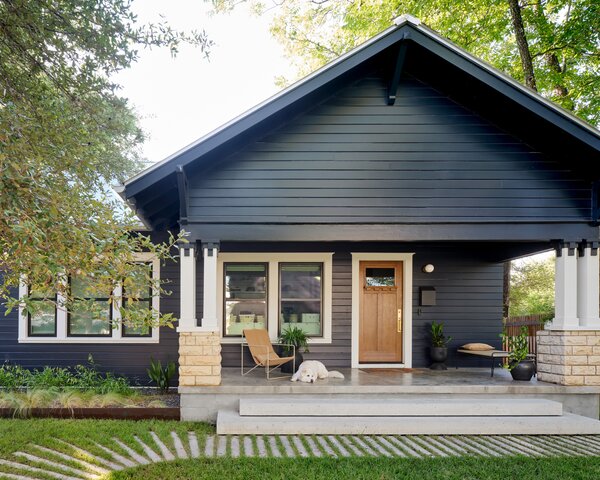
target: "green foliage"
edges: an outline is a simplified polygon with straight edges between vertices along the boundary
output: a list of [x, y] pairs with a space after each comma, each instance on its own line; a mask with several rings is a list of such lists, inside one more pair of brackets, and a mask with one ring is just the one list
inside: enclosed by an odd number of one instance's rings
[[90, 355], [90, 366], [78, 365], [73, 368], [45, 367], [40, 370], [36, 369], [32, 370], [26, 369], [18, 365], [6, 364], [0, 365], [0, 388], [7, 391], [28, 390], [44, 390], [53, 389], [57, 391], [66, 391], [74, 389], [99, 394], [105, 394], [112, 393], [124, 395], [132, 395], [134, 391], [125, 377], [118, 377], [109, 372], [105, 373], [98, 372], [96, 365]]
[[149, 377], [157, 386], [162, 394], [168, 393], [171, 379], [176, 372], [176, 364], [172, 361], [168, 361], [164, 368], [160, 360], [154, 361], [151, 357], [151, 363], [150, 367], [147, 371]]
[[550, 319], [554, 316], [554, 258], [540, 259], [534, 259], [512, 262], [509, 298], [509, 316], [515, 316], [534, 315], [538, 314]]
[[511, 371], [514, 368], [522, 361], [526, 359], [529, 353], [528, 340], [528, 328], [522, 325], [519, 335], [513, 336], [509, 336], [504, 330], [501, 335], [500, 335], [504, 344], [506, 344], [509, 352], [508, 363], [503, 366]]
[[432, 345], [434, 347], [446, 347], [453, 337], [446, 337], [443, 332], [443, 323], [436, 323], [434, 320], [431, 324], [430, 330]]
[[[297, 66], [300, 76], [304, 76], [392, 25], [392, 19], [406, 13], [416, 16], [428, 26], [467, 50], [524, 83], [524, 73], [516, 43], [508, 2], [504, 0], [327, 0], [300, 2], [289, 0], [266, 2], [262, 0], [211, 0], [216, 10], [226, 12], [241, 3], [250, 4], [258, 12], [278, 8], [271, 26], [272, 33], [284, 46], [286, 54]], [[600, 3], [596, 0], [542, 0], [534, 2], [519, 2], [529, 49], [533, 62], [535, 82], [540, 93], [595, 125], [600, 124], [600, 97], [597, 93], [600, 87], [600, 53]]]
[[[308, 341], [308, 337], [306, 333], [301, 328], [294, 326], [290, 326], [284, 330], [281, 334], [279, 338], [279, 342], [284, 344], [291, 345], [295, 347], [296, 351], [300, 351], [302, 348], [305, 352], [309, 352]], [[284, 348], [284, 354], [287, 355], [291, 354], [291, 349]]]
[[[128, 0], [14, 0], [0, 2], [0, 191], [0, 299], [5, 299], [9, 311], [18, 305], [18, 299], [11, 298], [11, 289], [17, 288], [23, 275], [34, 289], [45, 291], [50, 302], [58, 290], [66, 300], [64, 305], [68, 310], [75, 301], [63, 279], [75, 274], [91, 275], [94, 280], [89, 288], [105, 297], [119, 279], [128, 277], [133, 269], [135, 252], [146, 250], [169, 259], [173, 240], [162, 246], [153, 246], [148, 238], [134, 233], [140, 225], [116, 198], [109, 185], [121, 182], [144, 167], [139, 151], [144, 136], [134, 111], [110, 77], [137, 61], [139, 48], [168, 47], [174, 54], [182, 43], [192, 43], [207, 53], [211, 43], [203, 32], [182, 33], [174, 30], [165, 23], [146, 25], [139, 24]], [[152, 322], [155, 316], [148, 314], [141, 320], [141, 313], [132, 314], [133, 322]], [[34, 305], [25, 298], [25, 310], [35, 309]], [[164, 324], [173, 320], [165, 316]]]

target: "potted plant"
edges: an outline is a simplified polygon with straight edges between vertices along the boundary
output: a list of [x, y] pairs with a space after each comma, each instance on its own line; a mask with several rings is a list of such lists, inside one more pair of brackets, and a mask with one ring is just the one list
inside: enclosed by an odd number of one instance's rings
[[443, 323], [436, 323], [435, 321], [431, 323], [430, 331], [431, 339], [430, 356], [433, 363], [429, 368], [436, 370], [447, 370], [445, 363], [447, 356], [448, 351], [447, 346], [453, 337], [445, 337], [443, 330]]
[[535, 372], [535, 365], [532, 359], [528, 357], [529, 353], [528, 340], [528, 327], [522, 326], [519, 335], [513, 336], [508, 336], [504, 330], [501, 336], [508, 348], [509, 354], [508, 359], [508, 363], [503, 366], [510, 371], [513, 380], [522, 381], [530, 381]]
[[[304, 361], [301, 349], [306, 352], [309, 352], [308, 345], [308, 337], [304, 331], [300, 328], [295, 326], [288, 326], [281, 334], [279, 338], [280, 343], [288, 345], [293, 345], [295, 348], [295, 367], [297, 368]], [[294, 373], [292, 362], [289, 362], [281, 366], [281, 371], [284, 373]], [[281, 355], [286, 356], [292, 355], [292, 349], [288, 347], [282, 346]]]

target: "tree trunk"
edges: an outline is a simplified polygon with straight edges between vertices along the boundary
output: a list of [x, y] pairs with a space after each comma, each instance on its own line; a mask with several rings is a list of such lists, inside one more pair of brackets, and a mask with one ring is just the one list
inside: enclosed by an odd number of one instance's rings
[[518, 0], [508, 0], [515, 37], [518, 48], [525, 80], [525, 84], [530, 88], [537, 91], [537, 87], [533, 68], [532, 59], [527, 39], [525, 33], [524, 25]]

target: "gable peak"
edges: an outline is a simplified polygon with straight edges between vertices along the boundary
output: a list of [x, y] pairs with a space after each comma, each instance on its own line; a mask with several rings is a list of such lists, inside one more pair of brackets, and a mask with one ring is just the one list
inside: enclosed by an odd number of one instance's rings
[[393, 20], [393, 24], [397, 26], [401, 26], [407, 23], [417, 26], [421, 24], [421, 20], [409, 14], [403, 14]]

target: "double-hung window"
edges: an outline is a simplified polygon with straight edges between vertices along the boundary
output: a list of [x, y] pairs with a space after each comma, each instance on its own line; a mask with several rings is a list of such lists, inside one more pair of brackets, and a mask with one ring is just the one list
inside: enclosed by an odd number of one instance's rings
[[29, 309], [19, 308], [19, 343], [157, 343], [159, 339], [159, 328], [145, 326], [131, 325], [122, 319], [122, 307], [137, 297], [137, 306], [147, 308], [157, 315], [159, 311], [159, 292], [146, 281], [149, 277], [156, 281], [160, 278], [160, 261], [149, 253], [138, 254], [137, 268], [132, 277], [116, 282], [114, 291], [98, 294], [91, 287], [93, 279], [82, 275], [75, 275], [60, 280], [68, 283], [73, 300], [68, 312], [64, 305], [64, 298], [52, 292], [30, 291], [30, 287], [25, 283], [20, 286], [20, 296], [29, 295], [34, 308]]
[[295, 327], [304, 331], [308, 336], [311, 343], [331, 343], [332, 277], [332, 253], [236, 253], [220, 252], [218, 259], [219, 293], [221, 304], [220, 312], [224, 342], [239, 342], [245, 329], [263, 328], [268, 329], [271, 339], [275, 339], [288, 328]]

